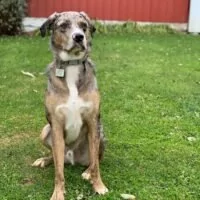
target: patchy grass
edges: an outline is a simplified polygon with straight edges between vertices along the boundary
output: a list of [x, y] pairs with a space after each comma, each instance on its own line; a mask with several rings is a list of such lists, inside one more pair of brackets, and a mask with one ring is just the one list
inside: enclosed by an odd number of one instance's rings
[[[108, 35], [95, 35], [92, 57], [97, 66], [97, 75], [102, 97], [102, 114], [104, 125], [108, 140], [108, 144], [104, 160], [101, 164], [102, 176], [110, 191], [105, 197], [98, 196], [93, 193], [90, 185], [81, 179], [81, 173], [85, 168], [67, 166], [65, 170], [65, 176], [67, 183], [67, 199], [74, 200], [81, 192], [87, 200], [98, 199], [120, 199], [120, 193], [130, 193], [135, 195], [138, 200], [178, 200], [200, 200], [200, 124], [200, 53], [199, 38], [187, 35], [154, 34], [134, 33], [136, 34]], [[0, 90], [1, 94], [0, 107], [0, 153], [1, 157], [0, 168], [0, 200], [19, 200], [23, 199], [32, 200], [40, 200], [49, 199], [53, 190], [54, 166], [44, 169], [37, 169], [30, 166], [35, 159], [47, 153], [46, 149], [40, 144], [39, 135], [41, 129], [45, 123], [45, 118], [43, 104], [44, 91], [46, 87], [46, 77], [40, 74], [44, 71], [46, 65], [51, 61], [52, 56], [48, 48], [48, 38], [43, 39], [39, 37], [32, 38], [24, 37], [2, 37], [0, 41], [0, 55], [1, 59], [0, 76], [1, 81]], [[28, 71], [36, 75], [35, 79], [23, 75], [20, 70]], [[188, 136], [197, 139], [192, 142], [188, 141]]]
[[120, 24], [116, 23], [110, 24], [103, 23], [96, 21], [95, 22], [96, 32], [102, 34], [122, 34], [122, 35], [126, 33], [126, 34], [141, 33], [149, 34], [158, 33], [178, 33], [177, 31], [169, 27], [171, 26], [168, 25], [154, 25], [150, 24], [148, 25], [144, 25], [138, 24], [136, 21], [135, 23], [130, 21]]

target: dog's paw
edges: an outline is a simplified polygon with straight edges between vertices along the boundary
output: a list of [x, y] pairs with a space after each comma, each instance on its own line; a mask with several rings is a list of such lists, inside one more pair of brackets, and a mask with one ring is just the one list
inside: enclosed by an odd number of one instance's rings
[[91, 178], [91, 174], [90, 173], [86, 171], [87, 172], [83, 172], [82, 174], [82, 178], [85, 180], [90, 180]]
[[107, 187], [101, 182], [99, 183], [93, 184], [94, 191], [100, 195], [103, 195], [107, 193], [108, 191]]
[[50, 200], [64, 200], [64, 192], [58, 190], [54, 190], [53, 194]]
[[44, 158], [40, 158], [35, 161], [32, 165], [32, 166], [37, 167], [43, 168], [48, 165], [53, 161], [52, 157], [42, 157]]

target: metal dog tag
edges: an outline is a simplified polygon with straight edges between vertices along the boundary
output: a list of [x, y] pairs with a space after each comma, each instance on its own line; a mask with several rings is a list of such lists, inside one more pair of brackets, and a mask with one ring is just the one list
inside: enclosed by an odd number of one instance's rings
[[56, 68], [56, 76], [59, 77], [64, 77], [64, 73], [65, 73], [64, 69], [60, 69]]

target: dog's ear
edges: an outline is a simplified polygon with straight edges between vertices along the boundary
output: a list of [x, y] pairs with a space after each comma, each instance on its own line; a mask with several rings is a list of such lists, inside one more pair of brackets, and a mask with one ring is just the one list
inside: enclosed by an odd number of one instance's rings
[[54, 13], [48, 17], [48, 19], [44, 22], [40, 28], [40, 32], [42, 37], [44, 37], [46, 34], [47, 30], [50, 30], [51, 29], [53, 24], [59, 15], [60, 14], [56, 12]]
[[88, 15], [84, 12], [82, 12], [84, 11], [80, 12], [80, 14], [87, 22], [89, 25], [89, 27], [92, 37], [94, 33], [95, 33], [96, 29], [94, 25], [91, 21], [91, 20]]

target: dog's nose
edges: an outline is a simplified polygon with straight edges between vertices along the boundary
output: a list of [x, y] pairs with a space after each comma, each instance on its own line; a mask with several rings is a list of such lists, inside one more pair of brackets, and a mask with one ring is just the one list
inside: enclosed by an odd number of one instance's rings
[[72, 37], [74, 41], [80, 43], [78, 42], [82, 42], [84, 38], [84, 35], [79, 33], [75, 33], [75, 35], [74, 33]]

